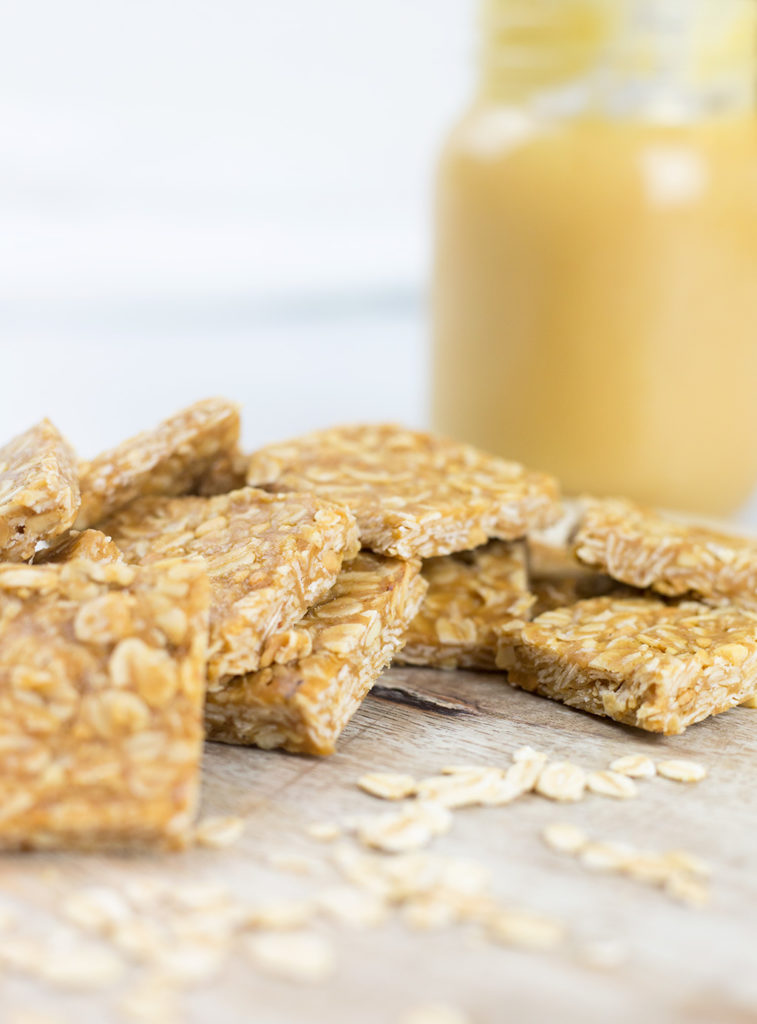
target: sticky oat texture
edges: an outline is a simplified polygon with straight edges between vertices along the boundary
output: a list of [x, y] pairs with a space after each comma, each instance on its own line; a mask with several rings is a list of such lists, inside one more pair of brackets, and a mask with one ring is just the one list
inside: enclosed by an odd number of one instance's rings
[[80, 529], [96, 524], [103, 518], [140, 496], [161, 495], [171, 496], [189, 493], [200, 487], [219, 459], [236, 450], [240, 426], [238, 405], [221, 398], [212, 398], [197, 403], [164, 420], [154, 429], [141, 433], [98, 455], [91, 461], [81, 463], [79, 469], [82, 503], [76, 526]]
[[202, 740], [202, 714], [209, 592], [202, 564], [176, 560], [149, 568], [76, 561], [58, 565], [0, 566], [0, 848], [129, 847], [142, 844], [179, 845], [194, 815]]
[[125, 562], [123, 554], [113, 541], [105, 534], [98, 530], [88, 529], [84, 531], [71, 531], [62, 542], [42, 552], [37, 556], [36, 561], [40, 563], [53, 563], [74, 561], [83, 559], [97, 562], [120, 563]]
[[299, 660], [287, 665], [275, 665], [227, 682], [221, 690], [209, 693], [206, 705], [206, 726], [209, 739], [271, 748], [280, 747], [296, 753], [331, 754], [337, 739], [378, 676], [402, 644], [407, 625], [417, 611], [425, 590], [418, 561], [403, 561], [363, 552], [346, 565], [326, 599], [310, 610], [295, 630], [302, 638]]
[[529, 617], [534, 598], [528, 590], [525, 550], [522, 542], [493, 541], [472, 551], [429, 559], [423, 563], [422, 573], [429, 586], [421, 608], [409, 627], [405, 645], [395, 659], [397, 663], [445, 668], [495, 669], [498, 642], [508, 630], [515, 630]]
[[33, 556], [38, 543], [52, 541], [71, 527], [79, 509], [80, 495], [76, 471], [76, 459], [73, 451], [51, 422], [46, 418], [0, 448], [0, 561], [25, 561]]
[[354, 557], [358, 549], [356, 524], [349, 511], [310, 495], [274, 495], [246, 487], [229, 494], [212, 497], [144, 498], [136, 501], [104, 522], [103, 528], [129, 560], [146, 564], [169, 557], [199, 556], [205, 559], [211, 583], [210, 639], [208, 672], [212, 685], [224, 676], [237, 675], [297, 655], [289, 649], [289, 630], [334, 584], [344, 559]]
[[757, 543], [748, 539], [715, 531], [705, 527], [680, 523], [621, 499], [587, 499], [581, 521], [575, 536], [576, 555], [583, 563], [601, 570], [618, 580], [636, 587], [649, 587], [666, 596], [693, 595], [718, 602], [739, 601], [757, 607]]
[[292, 441], [265, 448], [250, 456], [247, 483], [278, 491], [311, 491], [349, 507], [357, 519], [363, 545], [378, 552], [403, 557], [420, 556], [425, 558], [475, 548], [491, 538], [510, 540], [524, 536], [531, 528], [547, 525], [559, 515], [558, 488], [554, 478], [526, 470], [519, 464], [492, 457], [475, 448], [431, 435], [386, 424], [349, 426], [320, 431]]
[[657, 733], [677, 734], [693, 723], [737, 705], [757, 688], [757, 612], [735, 607], [712, 607], [690, 600], [673, 606], [653, 597], [615, 598], [606, 596], [579, 601], [571, 606], [545, 613], [524, 627], [508, 675], [515, 685], [592, 713]]

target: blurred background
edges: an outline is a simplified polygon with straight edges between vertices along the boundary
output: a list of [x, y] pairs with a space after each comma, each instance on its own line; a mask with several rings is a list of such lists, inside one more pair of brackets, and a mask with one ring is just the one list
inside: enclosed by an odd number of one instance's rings
[[[757, 322], [757, 153], [754, 131], [757, 3], [746, 0], [562, 0], [558, 3], [481, 0], [485, 30], [476, 40], [477, 0], [322, 0], [100, 3], [95, 0], [8, 0], [0, 43], [0, 316], [5, 380], [0, 436], [8, 437], [48, 414], [86, 457], [203, 396], [221, 393], [244, 404], [244, 444], [254, 446], [324, 425], [359, 419], [392, 419], [423, 427], [431, 418], [429, 290], [434, 229], [443, 243], [439, 274], [435, 427], [559, 474], [570, 490], [628, 494], [648, 502], [757, 523], [757, 502], [744, 503], [757, 468], [757, 407], [753, 400]], [[448, 153], [435, 226], [432, 190], [443, 142], [466, 107], [469, 111]], [[641, 45], [643, 72], [607, 92], [621, 56]], [[586, 108], [601, 119], [588, 136], [575, 114]], [[482, 92], [472, 108], [480, 52]]]
[[465, 101], [472, 74], [473, 3], [469, 0], [383, 0], [380, 4], [331, 1], [135, 0], [125, 5], [86, 0], [10, 0], [4, 5], [0, 57], [0, 312], [6, 385], [0, 412], [0, 435], [9, 436], [42, 415], [50, 415], [85, 457], [206, 394], [221, 393], [244, 402], [246, 443], [257, 444], [322, 424], [359, 418], [393, 418], [420, 425], [426, 420], [426, 310], [433, 166], [443, 135]]

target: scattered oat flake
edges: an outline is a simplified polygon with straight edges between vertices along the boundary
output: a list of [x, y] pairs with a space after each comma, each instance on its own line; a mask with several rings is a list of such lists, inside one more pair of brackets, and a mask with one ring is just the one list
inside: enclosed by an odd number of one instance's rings
[[702, 908], [710, 902], [710, 893], [708, 887], [700, 880], [679, 872], [674, 871], [665, 883], [665, 892], [671, 897], [677, 901], [696, 908]]
[[578, 854], [589, 842], [588, 837], [582, 829], [574, 824], [558, 822], [545, 827], [542, 832], [542, 836], [546, 844], [553, 849], [563, 853]]
[[665, 856], [653, 853], [637, 852], [633, 856], [623, 868], [624, 873], [633, 879], [642, 883], [655, 886], [663, 885], [671, 875], [671, 868], [667, 861]]
[[448, 900], [425, 897], [409, 900], [402, 908], [402, 920], [409, 928], [419, 931], [427, 931], [446, 927], [455, 922], [457, 915], [454, 908]]
[[314, 822], [305, 827], [306, 834], [311, 838], [321, 842], [331, 842], [339, 838], [342, 834], [342, 829], [338, 824], [329, 822]]
[[118, 1008], [125, 1019], [132, 1024], [173, 1024], [179, 1020], [179, 1009], [175, 990], [164, 984], [157, 983], [154, 979], [150, 980], [131, 991], [120, 1001]]
[[132, 918], [133, 910], [116, 889], [98, 886], [71, 892], [63, 901], [61, 908], [62, 915], [70, 922], [84, 930], [103, 934], [107, 934], [120, 924]]
[[657, 773], [665, 778], [684, 783], [693, 783], [698, 782], [705, 778], [708, 773], [706, 768], [697, 762], [684, 760], [668, 760], [657, 763]]
[[319, 862], [314, 858], [299, 854], [293, 853], [280, 852], [270, 854], [268, 858], [268, 862], [270, 866], [278, 870], [290, 872], [296, 874], [309, 874], [319, 867]]
[[559, 920], [527, 911], [511, 910], [503, 910], [495, 913], [488, 922], [488, 933], [491, 939], [500, 943], [533, 950], [549, 950], [558, 945], [565, 937], [565, 925]]
[[637, 796], [638, 790], [632, 778], [612, 770], [602, 770], [589, 773], [586, 780], [586, 786], [592, 793], [617, 799], [629, 799]]
[[416, 784], [414, 777], [405, 774], [385, 773], [368, 773], [358, 779], [358, 786], [366, 792], [380, 798], [390, 800], [399, 800], [410, 796], [415, 792]]
[[35, 970], [46, 982], [58, 987], [75, 990], [91, 990], [105, 988], [118, 981], [124, 970], [124, 962], [114, 953], [108, 950], [94, 947], [83, 949], [56, 950], [43, 955]]
[[434, 776], [420, 780], [417, 785], [417, 793], [420, 799], [433, 801], [446, 807], [458, 809], [488, 802], [489, 799], [503, 780], [503, 771], [495, 768], [481, 768], [467, 772]]
[[654, 777], [656, 773], [656, 769], [654, 761], [650, 757], [640, 754], [632, 754], [619, 757], [610, 764], [610, 770], [617, 773], [634, 779], [643, 778], [650, 778]]
[[634, 857], [634, 851], [624, 844], [611, 842], [590, 842], [579, 851], [580, 861], [584, 866], [593, 870], [622, 872]]
[[151, 966], [168, 985], [186, 986], [201, 985], [214, 980], [220, 972], [227, 957], [227, 950], [216, 946], [181, 943], [177, 945], [164, 946], [156, 957], [151, 960]]
[[404, 1013], [399, 1020], [399, 1024], [471, 1024], [471, 1018], [464, 1012], [458, 1008], [449, 1004], [435, 1002], [418, 1005]]
[[199, 845], [214, 848], [224, 848], [235, 844], [243, 834], [245, 823], [242, 818], [235, 816], [211, 816], [200, 821], [195, 830], [195, 842]]
[[228, 906], [232, 898], [232, 891], [224, 885], [210, 881], [197, 881], [173, 886], [166, 894], [166, 901], [184, 910], [196, 910], [213, 909]]
[[399, 853], [422, 849], [435, 837], [448, 831], [452, 823], [452, 816], [447, 808], [436, 802], [425, 800], [420, 800], [395, 813], [389, 813], [363, 819], [357, 830], [358, 839], [365, 845], [391, 853]]
[[263, 906], [248, 908], [244, 915], [245, 922], [249, 927], [262, 930], [285, 931], [298, 929], [309, 923], [314, 915], [315, 909], [312, 903], [306, 900], [282, 900]]
[[254, 962], [261, 970], [284, 979], [299, 982], [317, 982], [325, 980], [333, 974], [335, 969], [335, 957], [332, 945], [324, 938], [313, 933], [254, 935], [248, 938], [247, 949]]
[[318, 894], [315, 901], [318, 908], [335, 922], [349, 927], [364, 928], [376, 927], [384, 922], [389, 914], [387, 904], [375, 894], [353, 886], [341, 885], [327, 888]]
[[695, 854], [682, 850], [673, 850], [667, 852], [664, 856], [666, 864], [674, 871], [681, 872], [704, 878], [709, 877], [712, 872], [711, 865], [702, 858]]
[[529, 746], [523, 746], [515, 751], [512, 756], [513, 762], [528, 762], [539, 761], [543, 766], [548, 761], [547, 755]]
[[536, 792], [552, 800], [560, 802], [574, 802], [579, 800], [583, 797], [586, 784], [586, 775], [582, 768], [569, 762], [551, 762], [544, 768], [539, 776], [535, 786]]

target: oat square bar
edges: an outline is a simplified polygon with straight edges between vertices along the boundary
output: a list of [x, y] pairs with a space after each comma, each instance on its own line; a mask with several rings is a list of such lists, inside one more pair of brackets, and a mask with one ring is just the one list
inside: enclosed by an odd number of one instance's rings
[[577, 557], [585, 564], [597, 568], [618, 580], [636, 587], [648, 587], [666, 596], [693, 595], [720, 603], [731, 601], [747, 602], [757, 608], [757, 542], [700, 526], [681, 523], [622, 499], [586, 499], [583, 515], [574, 538]]
[[74, 561], [83, 559], [98, 562], [121, 563], [125, 562], [123, 554], [113, 541], [105, 534], [98, 530], [88, 529], [84, 531], [71, 531], [62, 542], [40, 553], [35, 561], [39, 563], [53, 563]]
[[27, 848], [180, 845], [194, 814], [198, 788], [209, 592], [202, 564], [176, 560], [149, 568], [75, 561], [58, 565], [0, 567], [0, 848]]
[[52, 423], [45, 419], [0, 448], [0, 561], [25, 561], [33, 556], [39, 543], [52, 541], [72, 526], [80, 506], [80, 495], [74, 452]]
[[757, 612], [733, 606], [713, 607], [692, 600], [672, 605], [652, 597], [618, 598], [606, 596], [584, 600], [542, 615], [524, 627], [508, 673], [513, 684], [589, 712], [650, 731], [670, 735], [682, 733], [689, 725], [737, 705], [757, 689]]
[[523, 536], [532, 528], [547, 525], [559, 516], [558, 486], [554, 478], [524, 469], [521, 465], [492, 457], [471, 446], [388, 424], [350, 426], [320, 431], [286, 443], [268, 446], [249, 457], [247, 483], [277, 491], [310, 491], [348, 507], [356, 516], [363, 546], [392, 556], [426, 558], [474, 548], [493, 538], [512, 540]]
[[406, 627], [417, 611], [426, 588], [418, 561], [405, 561], [363, 552], [346, 565], [326, 599], [310, 610], [295, 630], [302, 635], [299, 660], [291, 664], [272, 666], [227, 682], [222, 689], [207, 694], [205, 719], [208, 739], [267, 748], [281, 747], [292, 752], [326, 755], [332, 753], [337, 739], [380, 673], [403, 643]]
[[274, 495], [247, 487], [216, 497], [142, 498], [105, 520], [103, 527], [128, 560], [146, 564], [169, 557], [201, 556], [206, 561], [211, 585], [210, 632], [207, 673], [212, 685], [225, 676], [241, 675], [287, 656], [286, 645], [279, 634], [288, 630], [333, 586], [345, 558], [354, 557], [358, 549], [356, 524], [349, 511], [310, 495]]
[[428, 585], [428, 590], [418, 613], [409, 626], [405, 645], [395, 658], [396, 663], [446, 668], [495, 670], [498, 642], [508, 630], [515, 630], [529, 617], [534, 599], [528, 588], [525, 548], [521, 542], [493, 541], [472, 551], [429, 559], [423, 563], [422, 574]]
[[189, 493], [199, 487], [219, 459], [230, 459], [238, 444], [240, 421], [238, 405], [221, 398], [211, 398], [194, 404], [162, 422], [152, 430], [143, 432], [100, 454], [90, 461], [81, 463], [79, 469], [82, 505], [76, 524], [78, 530], [97, 524], [100, 520], [140, 496], [162, 495], [171, 496]]

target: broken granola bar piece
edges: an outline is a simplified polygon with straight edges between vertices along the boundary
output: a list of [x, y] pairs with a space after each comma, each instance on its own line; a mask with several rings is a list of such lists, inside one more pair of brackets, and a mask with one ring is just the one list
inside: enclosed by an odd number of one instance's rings
[[426, 586], [420, 574], [420, 563], [384, 557], [363, 551], [352, 561], [346, 564], [331, 592], [320, 604], [311, 609], [295, 629], [303, 637], [300, 659], [292, 664], [272, 666], [227, 682], [221, 689], [208, 694], [205, 717], [208, 739], [269, 748], [280, 747], [293, 752], [325, 755], [333, 752], [335, 742], [379, 675], [403, 643], [405, 631], [420, 605]]
[[80, 505], [80, 494], [76, 471], [76, 458], [72, 449], [49, 420], [44, 419], [0, 448], [0, 561], [20, 562], [30, 559], [40, 542], [49, 542], [64, 533], [72, 526]]
[[474, 447], [427, 434], [385, 424], [349, 426], [316, 432], [290, 442], [267, 447], [250, 456], [247, 479], [250, 484], [276, 491], [310, 491], [348, 507], [356, 516], [363, 545], [381, 553], [403, 557], [419, 556], [426, 558], [474, 548], [493, 538], [510, 540], [522, 537], [532, 528], [546, 525], [559, 516], [558, 486], [554, 478], [524, 469], [521, 465], [490, 456]]
[[494, 670], [498, 644], [508, 630], [517, 631], [524, 620], [529, 618], [534, 599], [528, 589], [524, 544], [493, 541], [472, 551], [429, 559], [423, 563], [422, 573], [429, 586], [421, 608], [409, 627], [405, 645], [396, 657], [395, 662], [402, 664], [452, 668]]
[[120, 563], [125, 563], [124, 555], [110, 537], [98, 530], [88, 529], [84, 531], [71, 531], [63, 542], [40, 552], [35, 560], [37, 564], [67, 562], [84, 559], [97, 562]]
[[229, 494], [212, 497], [146, 498], [137, 500], [102, 523], [105, 530], [129, 560], [146, 564], [169, 557], [199, 556], [205, 559], [211, 583], [211, 599], [208, 677], [212, 685], [224, 676], [237, 676], [286, 656], [286, 643], [281, 634], [299, 621], [310, 606], [324, 596], [335, 582], [344, 558], [353, 558], [359, 548], [355, 521], [347, 510], [308, 494], [274, 495], [246, 487]]
[[617, 598], [607, 596], [585, 600], [544, 614], [525, 626], [509, 666], [509, 680], [515, 685], [580, 709], [653, 732], [671, 735], [682, 733], [689, 725], [737, 705], [755, 691], [757, 684], [757, 612], [745, 608], [709, 606], [693, 600], [671, 605], [653, 597]]
[[666, 596], [693, 595], [719, 603], [738, 601], [757, 607], [757, 542], [704, 527], [680, 523], [621, 499], [587, 499], [583, 516], [575, 537], [576, 556], [584, 563], [605, 572], [617, 580], [636, 587], [649, 587]]
[[102, 453], [79, 467], [82, 504], [76, 525], [79, 530], [94, 524], [138, 497], [156, 495], [172, 496], [189, 493], [196, 489], [219, 457], [235, 449], [238, 442], [240, 423], [238, 406], [224, 399], [213, 398], [196, 403], [162, 422], [152, 430], [141, 433]]
[[180, 846], [195, 813], [202, 742], [202, 712], [209, 598], [208, 582], [202, 563], [176, 559], [150, 568], [82, 561], [32, 566], [0, 566], [0, 848], [73, 848], [126, 847], [151, 844]]

